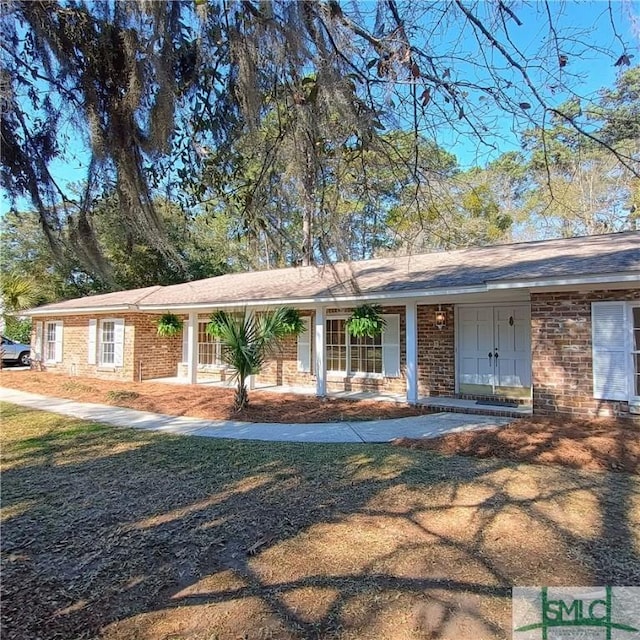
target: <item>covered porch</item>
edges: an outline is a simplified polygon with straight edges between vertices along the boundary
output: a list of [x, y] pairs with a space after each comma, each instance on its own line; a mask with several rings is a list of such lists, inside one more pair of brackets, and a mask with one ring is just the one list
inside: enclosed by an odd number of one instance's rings
[[[531, 414], [531, 316], [528, 292], [491, 296], [474, 294], [370, 301], [381, 306], [386, 328], [377, 340], [356, 340], [345, 331], [345, 322], [354, 306], [316, 305], [298, 308], [307, 327], [305, 333], [285, 341], [281, 350], [249, 384], [252, 389], [277, 393], [290, 393], [323, 397], [398, 402], [424, 406], [433, 411], [456, 411], [516, 416]], [[182, 362], [178, 363], [178, 376], [160, 381], [230, 387], [231, 373], [221, 363], [221, 346], [205, 334], [206, 323], [214, 308], [185, 313]], [[267, 310], [265, 305], [253, 311]]]

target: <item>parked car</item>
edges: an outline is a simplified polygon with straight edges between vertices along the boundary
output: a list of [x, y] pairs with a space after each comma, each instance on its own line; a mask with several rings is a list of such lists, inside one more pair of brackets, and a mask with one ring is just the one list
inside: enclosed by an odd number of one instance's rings
[[30, 366], [30, 345], [19, 343], [2, 336], [0, 349], [2, 356], [2, 360], [3, 364], [18, 364], [24, 366]]

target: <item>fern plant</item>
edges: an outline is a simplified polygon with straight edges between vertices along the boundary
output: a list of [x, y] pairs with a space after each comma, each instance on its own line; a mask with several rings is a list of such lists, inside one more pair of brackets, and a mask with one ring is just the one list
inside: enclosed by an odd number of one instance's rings
[[351, 336], [360, 338], [367, 337], [376, 337], [382, 333], [386, 324], [382, 314], [381, 306], [375, 305], [368, 305], [364, 304], [356, 308], [346, 322], [347, 330]]
[[296, 336], [302, 333], [307, 329], [298, 310], [290, 307], [287, 307], [282, 310], [283, 316], [282, 321], [286, 335], [291, 335]]
[[166, 313], [161, 316], [157, 323], [157, 335], [161, 337], [174, 337], [180, 334], [183, 328], [183, 321], [176, 315], [172, 313]]

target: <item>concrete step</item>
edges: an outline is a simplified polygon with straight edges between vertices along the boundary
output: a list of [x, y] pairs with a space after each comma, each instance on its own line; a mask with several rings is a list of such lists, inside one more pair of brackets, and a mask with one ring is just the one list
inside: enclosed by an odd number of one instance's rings
[[497, 403], [495, 405], [477, 404], [475, 400], [441, 397], [435, 397], [431, 398], [423, 398], [418, 402], [430, 412], [449, 412], [491, 416], [498, 417], [510, 417], [514, 418], [531, 416], [533, 412], [530, 404], [522, 404], [517, 407], [503, 406]]

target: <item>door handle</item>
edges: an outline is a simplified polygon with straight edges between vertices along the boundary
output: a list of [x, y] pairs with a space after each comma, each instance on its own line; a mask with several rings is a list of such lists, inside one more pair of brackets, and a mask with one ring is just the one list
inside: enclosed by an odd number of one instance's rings
[[489, 352], [488, 355], [488, 357], [491, 363], [493, 357], [493, 353], [491, 352]]
[[495, 359], [497, 360], [499, 358], [499, 354], [497, 349], [496, 348], [494, 355]]

